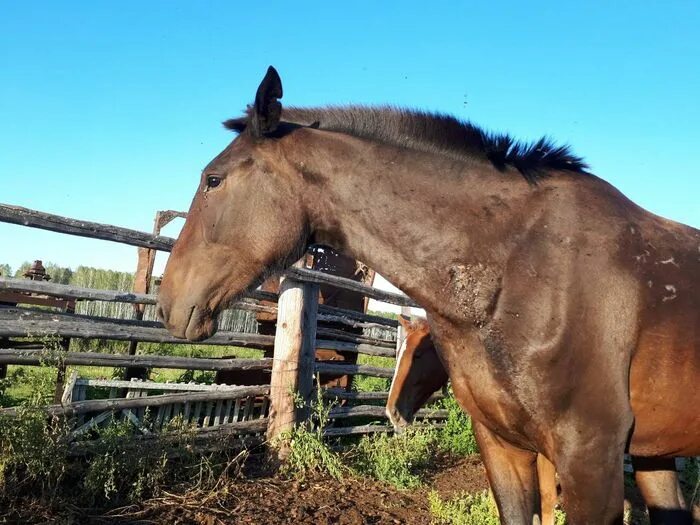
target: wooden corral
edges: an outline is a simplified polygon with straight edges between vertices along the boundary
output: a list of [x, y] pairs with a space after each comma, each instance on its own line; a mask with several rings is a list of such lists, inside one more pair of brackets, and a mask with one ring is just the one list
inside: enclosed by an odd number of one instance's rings
[[[242, 346], [264, 350], [267, 356], [259, 359], [181, 357], [137, 354], [138, 342], [188, 343], [171, 336], [159, 322], [144, 320], [143, 310], [157, 301], [150, 288], [154, 250], [169, 251], [175, 240], [159, 235], [163, 221], [177, 215], [176, 211], [157, 217], [153, 234], [91, 222], [81, 221], [12, 206], [0, 205], [0, 221], [74, 235], [123, 243], [140, 248], [136, 283], [132, 292], [102, 290], [20, 279], [0, 278], [0, 293], [35, 297], [50, 297], [77, 302], [98, 301], [134, 304], [134, 319], [117, 319], [84, 315], [8, 304], [0, 308], [0, 338], [34, 338], [49, 335], [74, 338], [130, 341], [129, 352], [118, 355], [94, 352], [49, 352], [35, 347], [25, 349], [16, 341], [0, 351], [0, 364], [98, 365], [137, 370], [140, 378], [151, 367], [191, 370], [211, 370], [234, 378], [253, 373], [264, 380], [258, 385], [212, 385], [168, 384], [139, 381], [84, 380], [73, 375], [57, 404], [46, 408], [49, 413], [73, 416], [75, 438], [114, 414], [131, 421], [143, 434], [159, 430], [177, 414], [204, 435], [223, 433], [264, 435], [271, 439], [308, 417], [307, 409], [295, 406], [295, 396], [310, 402], [314, 377], [347, 378], [358, 375], [391, 378], [394, 369], [357, 364], [355, 357], [360, 354], [395, 358], [396, 338], [370, 337], [365, 329], [380, 328], [396, 333], [397, 321], [365, 313], [368, 298], [407, 307], [416, 305], [406, 296], [376, 289], [369, 285], [371, 272], [342, 277], [313, 269], [300, 265], [286, 271], [278, 289], [257, 290], [229, 307], [254, 312], [260, 321], [278, 321], [274, 333], [268, 324], [261, 334], [221, 331], [201, 344]], [[330, 413], [331, 424], [324, 433], [333, 436], [392, 431], [385, 421], [383, 404], [389, 392], [353, 392], [350, 381], [326, 381], [323, 397], [341, 402]], [[87, 400], [82, 397], [87, 387], [109, 389], [108, 399]], [[445, 417], [444, 411], [421, 411], [420, 417], [438, 420]], [[159, 424], [146, 428], [141, 417], [149, 411]], [[316, 360], [320, 350], [343, 358]], [[249, 420], [240, 406], [251, 402], [253, 419]], [[191, 408], [200, 403], [197, 418]], [[11, 416], [12, 407], [0, 412]], [[330, 300], [334, 296], [351, 300]]]

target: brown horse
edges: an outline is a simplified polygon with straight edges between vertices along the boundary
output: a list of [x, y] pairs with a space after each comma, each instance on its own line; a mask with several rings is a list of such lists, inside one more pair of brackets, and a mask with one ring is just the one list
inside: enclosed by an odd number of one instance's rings
[[170, 255], [159, 295], [158, 313], [173, 335], [199, 341], [215, 333], [217, 313], [233, 299], [300, 258], [311, 243], [328, 245], [374, 268], [425, 308], [436, 344], [459, 404], [480, 424], [480, 438], [492, 451], [483, 457], [503, 523], [531, 523], [537, 496], [536, 457], [539, 452], [553, 462], [559, 474], [565, 509], [571, 523], [620, 523], [623, 510], [623, 455], [626, 448], [634, 455], [656, 459], [700, 454], [700, 388], [700, 231], [653, 215], [637, 206], [609, 184], [589, 173], [580, 158], [544, 140], [528, 146], [447, 116], [384, 108], [282, 109], [280, 76], [270, 67], [246, 115], [225, 124], [240, 134], [204, 170], [185, 225]]
[[[430, 329], [426, 320], [418, 318], [412, 319], [400, 316], [399, 321], [405, 330], [405, 338], [398, 353], [396, 366], [386, 406], [386, 413], [396, 431], [399, 432], [412, 422], [415, 414], [435, 392], [447, 385], [448, 377], [439, 357], [430, 335]], [[678, 513], [686, 509], [678, 478], [672, 464], [667, 471], [660, 472], [645, 470], [636, 471], [636, 480], [641, 492], [649, 498], [646, 502], [650, 509], [651, 525], [660, 525], [667, 522], [668, 513], [660, 515], [657, 508]], [[542, 455], [538, 454], [536, 467], [539, 485], [541, 525], [554, 525], [555, 521], [554, 511], [557, 501], [557, 488], [554, 465]], [[488, 455], [487, 445], [479, 442], [481, 452]], [[636, 464], [640, 463], [640, 459], [634, 458]], [[475, 427], [481, 424], [474, 422]]]

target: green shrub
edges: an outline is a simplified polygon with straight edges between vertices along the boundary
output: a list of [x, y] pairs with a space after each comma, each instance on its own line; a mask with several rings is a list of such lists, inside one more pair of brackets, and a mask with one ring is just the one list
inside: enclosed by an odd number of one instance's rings
[[431, 514], [435, 525], [498, 525], [499, 521], [495, 505], [486, 491], [473, 494], [461, 493], [455, 497], [448, 500], [443, 500], [436, 491], [431, 491], [428, 496]]
[[442, 406], [449, 412], [444, 427], [439, 429], [437, 433], [437, 440], [438, 446], [441, 450], [450, 454], [461, 456], [466, 456], [480, 453], [478, 447], [474, 433], [471, 419], [460, 407], [453, 396], [449, 395], [442, 400]]
[[388, 483], [400, 489], [412, 488], [421, 485], [421, 479], [420, 475], [434, 456], [436, 439], [435, 430], [427, 429], [410, 429], [399, 435], [378, 434], [365, 436], [361, 439], [354, 452], [353, 462], [356, 470], [360, 473]]
[[[283, 475], [299, 478], [304, 478], [313, 473], [327, 474], [336, 479], [341, 479], [347, 469], [337, 454], [331, 450], [323, 435], [323, 429], [328, 422], [330, 409], [332, 405], [324, 401], [320, 387], [316, 395], [316, 399], [310, 403], [310, 417], [302, 423], [295, 426], [290, 433], [283, 435], [280, 439], [286, 442], [289, 450], [281, 469]], [[303, 407], [304, 402], [297, 397], [296, 402], [298, 407]]]
[[0, 487], [3, 492], [14, 492], [29, 484], [36, 486], [43, 492], [51, 492], [57, 487], [67, 470], [67, 448], [63, 439], [66, 433], [65, 421], [59, 418], [49, 418], [45, 411], [35, 406], [19, 406], [15, 417], [0, 417]]
[[125, 446], [135, 427], [127, 421], [115, 421], [99, 431], [99, 448], [87, 463], [83, 484], [86, 496], [93, 502], [126, 500], [133, 501], [149, 495], [156, 495], [165, 477], [169, 462], [164, 449], [156, 444], [151, 443], [134, 448]]

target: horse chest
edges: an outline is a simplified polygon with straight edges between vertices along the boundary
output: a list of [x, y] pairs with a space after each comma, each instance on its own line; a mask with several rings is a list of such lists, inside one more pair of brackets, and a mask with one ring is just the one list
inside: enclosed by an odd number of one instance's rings
[[441, 359], [450, 378], [455, 396], [461, 407], [475, 419], [513, 442], [529, 446], [535, 425], [528, 410], [526, 400], [521, 399], [521, 391], [514, 383], [507, 370], [493, 366], [493, 358], [489, 353], [495, 351], [495, 348], [487, 349], [478, 330], [460, 330], [443, 323], [439, 329], [434, 328], [441, 323], [431, 320], [433, 335], [438, 345]]

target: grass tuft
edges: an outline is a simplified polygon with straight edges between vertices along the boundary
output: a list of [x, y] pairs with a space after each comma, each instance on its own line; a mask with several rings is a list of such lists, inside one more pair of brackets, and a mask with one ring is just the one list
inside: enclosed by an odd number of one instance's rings
[[[309, 408], [311, 416], [308, 420], [295, 426], [290, 433], [284, 435], [279, 439], [288, 441], [289, 453], [281, 467], [280, 472], [284, 475], [301, 479], [313, 474], [326, 474], [336, 479], [341, 479], [348, 470], [337, 453], [332, 451], [323, 436], [323, 429], [329, 421], [329, 415], [332, 405], [324, 401], [320, 387], [316, 395], [316, 399], [311, 402]], [[297, 406], [301, 408], [304, 404], [303, 400], [297, 399]]]
[[473, 494], [461, 493], [451, 499], [443, 500], [436, 491], [431, 491], [428, 497], [431, 514], [433, 518], [432, 523], [436, 525], [498, 525], [499, 521], [495, 505], [486, 491]]
[[474, 433], [471, 419], [461, 408], [458, 404], [453, 395], [450, 394], [441, 401], [443, 408], [448, 409], [448, 416], [445, 422], [445, 426], [437, 431], [437, 435], [438, 447], [443, 451], [452, 455], [461, 456], [467, 456], [480, 453], [478, 447]]
[[433, 429], [410, 429], [399, 435], [377, 434], [362, 437], [352, 455], [354, 467], [361, 474], [367, 475], [390, 484], [399, 489], [406, 489], [421, 486], [421, 474], [427, 467], [431, 459], [435, 456], [436, 434]]

